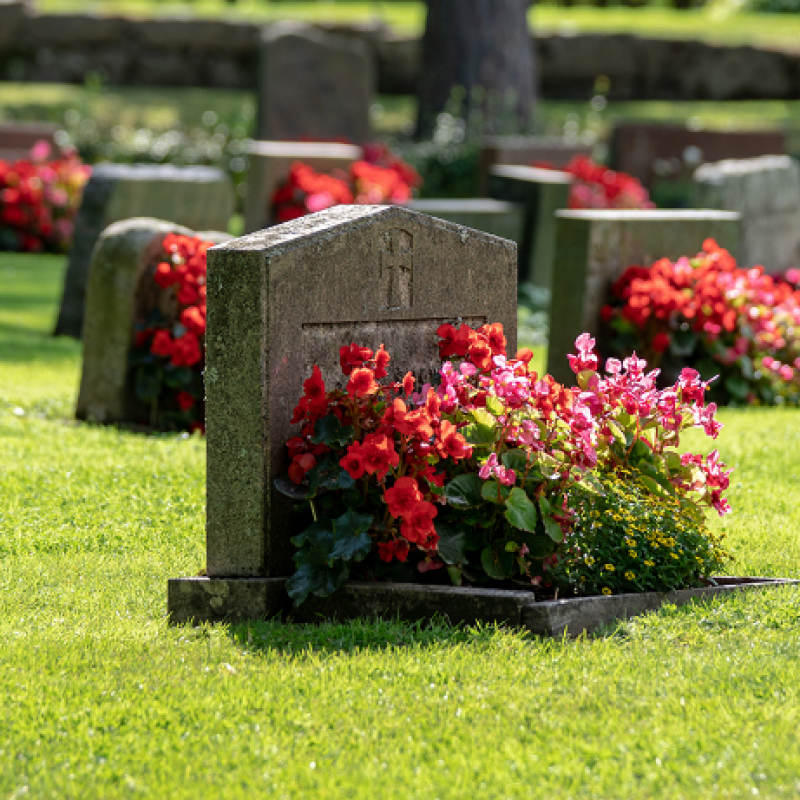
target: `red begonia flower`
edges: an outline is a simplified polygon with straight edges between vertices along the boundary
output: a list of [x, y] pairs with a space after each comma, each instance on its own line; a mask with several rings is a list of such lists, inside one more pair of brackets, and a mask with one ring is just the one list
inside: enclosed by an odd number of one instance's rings
[[401, 477], [394, 484], [392, 488], [386, 490], [384, 496], [389, 512], [393, 517], [406, 516], [417, 504], [423, 500], [423, 496], [419, 489], [417, 482], [414, 478], [408, 477]]
[[350, 380], [347, 385], [347, 393], [354, 397], [362, 397], [371, 395], [377, 392], [380, 387], [375, 380], [375, 374], [370, 368], [359, 368], [353, 370], [351, 374]]

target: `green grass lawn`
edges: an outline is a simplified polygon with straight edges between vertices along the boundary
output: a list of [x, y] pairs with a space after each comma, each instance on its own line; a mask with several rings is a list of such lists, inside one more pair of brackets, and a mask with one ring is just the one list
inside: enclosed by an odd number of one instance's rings
[[[0, 698], [0, 798], [351, 798], [775, 798], [800, 796], [800, 588], [789, 588], [661, 612], [609, 628], [600, 637], [550, 642], [500, 628], [464, 629], [379, 622], [348, 625], [298, 626], [267, 622], [235, 627], [169, 628], [164, 617], [168, 577], [196, 573], [203, 565], [204, 445], [198, 437], [138, 435], [69, 422], [79, 372], [80, 346], [50, 338], [64, 259], [0, 255]], [[800, 412], [793, 410], [723, 411], [719, 448], [736, 470], [730, 498], [735, 510], [725, 524], [739, 573], [800, 577]]]
[[[537, 3], [528, 14], [532, 29], [541, 32], [570, 33], [596, 32], [611, 33], [633, 33], [648, 36], [672, 38], [693, 38], [715, 42], [759, 44], [796, 50], [800, 31], [800, 17], [789, 14], [755, 14], [735, 11], [735, 5], [731, 3], [683, 11], [656, 5], [635, 9], [619, 6], [600, 8], [588, 6], [563, 7], [548, 3]], [[241, 0], [231, 3], [220, 0], [194, 0], [187, 2], [140, 0], [40, 0], [37, 7], [42, 11], [53, 13], [73, 13], [82, 11], [143, 16], [168, 16], [179, 15], [265, 21], [286, 18], [325, 22], [361, 22], [380, 21], [404, 33], [419, 34], [425, 26], [425, 3], [374, 0], [346, 1], [316, 0], [297, 2], [261, 0]]]

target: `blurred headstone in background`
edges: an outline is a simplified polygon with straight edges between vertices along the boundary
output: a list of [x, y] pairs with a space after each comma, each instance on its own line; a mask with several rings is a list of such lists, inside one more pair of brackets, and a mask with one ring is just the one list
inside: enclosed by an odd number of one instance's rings
[[520, 204], [525, 210], [524, 227], [519, 254], [519, 283], [531, 282], [542, 288], [550, 288], [555, 245], [555, 211], [568, 208], [570, 188], [574, 178], [564, 171], [522, 166], [498, 165], [491, 168], [489, 178], [489, 193], [491, 197]]
[[702, 165], [694, 174], [694, 200], [697, 207], [738, 211], [742, 218], [741, 243], [739, 253], [739, 266], [746, 268], [763, 264], [767, 273], [778, 274], [800, 266], [800, 164], [789, 156], [764, 156], [756, 158], [737, 160], [727, 160]]
[[254, 232], [274, 223], [271, 205], [274, 194], [279, 185], [286, 180], [293, 162], [300, 161], [319, 172], [328, 173], [336, 169], [346, 170], [361, 157], [361, 148], [354, 145], [334, 143], [270, 141], [253, 141], [248, 148], [249, 170], [244, 212], [246, 233]]
[[[55, 140], [55, 135], [58, 129], [57, 125], [44, 122], [1, 122], [0, 127], [0, 159], [11, 161], [29, 158], [31, 154], [31, 150], [40, 140], [45, 142], [51, 147], [51, 156], [56, 158], [61, 151]], [[2, 25], [2, 15], [0, 11], [0, 28]], [[3, 6], [0, 1], [0, 10]]]
[[750, 158], [763, 155], [783, 155], [787, 153], [785, 132], [775, 130], [725, 131], [692, 130], [682, 125], [631, 122], [619, 124], [614, 128], [609, 150], [609, 164], [613, 169], [636, 177], [650, 190], [658, 179], [666, 180], [687, 177], [701, 164], [735, 158]]
[[107, 424], [134, 421], [143, 415], [147, 419], [148, 411], [142, 412], [134, 390], [129, 356], [134, 336], [134, 318], [147, 318], [146, 308], [152, 308], [153, 280], [146, 272], [161, 251], [164, 238], [168, 233], [197, 237], [220, 244], [232, 238], [229, 234], [217, 231], [195, 232], [182, 226], [152, 218], [133, 218], [112, 224], [102, 232], [93, 254], [87, 289], [85, 323], [83, 333], [83, 360], [81, 381], [76, 413], [77, 418]]
[[234, 194], [230, 178], [220, 169], [196, 166], [102, 164], [96, 167], [85, 189], [82, 203], [76, 220], [73, 244], [69, 257], [60, 309], [54, 334], [80, 338], [83, 324], [86, 289], [93, 248], [103, 230], [113, 222], [146, 215], [166, 220], [196, 230], [227, 230], [234, 206]]
[[[556, 245], [553, 270], [547, 371], [558, 381], [570, 384], [575, 381], [566, 356], [574, 351], [574, 340], [584, 331], [596, 336], [600, 333], [600, 309], [608, 300], [611, 285], [632, 265], [648, 266], [660, 258], [675, 260], [682, 256], [691, 257], [699, 253], [706, 238], [712, 238], [737, 258], [740, 238], [740, 214], [733, 212], [701, 210], [664, 210], [642, 211], [592, 210], [588, 211], [560, 211], [556, 213]], [[598, 351], [603, 352], [603, 341], [598, 339]]]
[[313, 26], [295, 22], [279, 22], [265, 29], [260, 42], [258, 76], [257, 140], [299, 140], [327, 142], [338, 141], [361, 144], [369, 138], [369, 113], [375, 87], [375, 64], [367, 45], [356, 38], [326, 33]]
[[595, 137], [569, 139], [553, 137], [494, 136], [484, 138], [481, 150], [479, 184], [478, 190], [481, 195], [486, 195], [489, 190], [491, 168], [497, 165], [534, 166], [543, 163], [556, 168], [564, 168], [576, 156], [580, 155], [588, 157], [592, 157], [595, 141]]

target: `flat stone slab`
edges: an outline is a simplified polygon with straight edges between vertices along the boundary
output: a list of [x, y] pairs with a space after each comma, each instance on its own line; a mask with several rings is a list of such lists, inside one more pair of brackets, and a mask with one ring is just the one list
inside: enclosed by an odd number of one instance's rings
[[425, 621], [437, 616], [447, 617], [453, 624], [497, 623], [526, 628], [536, 635], [562, 637], [594, 632], [601, 626], [657, 609], [665, 603], [679, 605], [736, 592], [800, 584], [799, 580], [775, 578], [722, 576], [715, 578], [716, 585], [663, 593], [654, 592], [570, 598], [536, 602], [533, 592], [523, 591], [385, 583], [349, 583], [330, 598], [311, 597], [298, 609], [294, 609], [285, 590], [286, 578], [216, 578], [198, 577], [171, 579], [168, 585], [168, 608], [171, 624], [214, 622], [236, 622], [277, 617], [307, 623], [329, 620], [343, 621], [381, 616], [411, 621]]

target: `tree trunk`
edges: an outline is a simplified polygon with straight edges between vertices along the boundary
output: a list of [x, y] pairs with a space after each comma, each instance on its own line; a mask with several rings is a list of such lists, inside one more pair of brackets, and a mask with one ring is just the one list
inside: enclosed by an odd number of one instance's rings
[[418, 92], [418, 110], [416, 134], [418, 138], [429, 138], [435, 127], [437, 116], [444, 111], [456, 87], [463, 87], [463, 113], [467, 119], [479, 112], [483, 115], [483, 128], [485, 132], [508, 133], [519, 132], [529, 127], [535, 103], [536, 75], [534, 46], [527, 22], [528, 0], [428, 0], [427, 23], [423, 39], [422, 68]]

